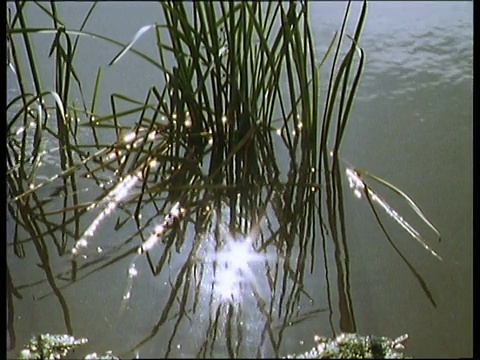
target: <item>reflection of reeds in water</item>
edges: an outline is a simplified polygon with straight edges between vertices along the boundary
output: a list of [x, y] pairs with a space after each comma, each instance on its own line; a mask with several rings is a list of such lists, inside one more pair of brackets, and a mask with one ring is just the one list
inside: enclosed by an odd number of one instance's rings
[[258, 347], [260, 329], [268, 322], [268, 317], [258, 311], [258, 305], [264, 310], [273, 291], [265, 280], [268, 260], [265, 252], [258, 251], [257, 225], [253, 225], [250, 234], [244, 235], [239, 232], [232, 234], [228, 229], [229, 207], [220, 202], [220, 209], [215, 209], [206, 233], [201, 234], [197, 237], [201, 244], [196, 255], [196, 263], [192, 273], [195, 283], [195, 297], [199, 302], [195, 304], [194, 321], [200, 334], [206, 329], [206, 333], [217, 332], [227, 334], [227, 339], [211, 337], [206, 337], [203, 343], [198, 350], [197, 356], [205, 357], [215, 353], [215, 348], [227, 348], [229, 356], [238, 356], [246, 350], [244, 345]]
[[80, 239], [77, 240], [72, 250], [72, 255], [78, 255], [79, 249], [87, 247], [88, 243], [88, 238], [92, 237], [103, 220], [106, 217], [116, 209], [119, 203], [127, 197], [137, 182], [141, 180], [141, 173], [138, 174], [129, 175], [115, 186], [113, 190], [109, 192], [105, 198], [87, 207], [87, 211], [91, 210], [98, 206], [105, 204], [102, 211], [94, 220], [84, 232]]
[[[184, 326], [187, 320], [195, 324], [195, 338], [199, 339], [206, 338], [197, 351], [201, 353], [215, 353], [220, 348], [227, 349], [231, 356], [236, 355], [264, 347], [278, 350], [278, 339], [273, 329], [275, 318], [291, 324], [298, 313], [297, 307], [300, 295], [307, 293], [302, 287], [300, 272], [305, 271], [301, 264], [289, 255], [289, 265], [281, 259], [286, 255], [276, 247], [283, 242], [280, 229], [275, 229], [269, 220], [270, 214], [265, 213], [265, 220], [260, 222], [263, 231], [256, 230], [251, 221], [247, 221], [254, 230], [249, 236], [242, 236], [238, 229], [233, 236], [229, 229], [231, 220], [237, 226], [249, 226], [238, 217], [230, 220], [230, 208], [220, 201], [218, 209], [212, 202], [201, 210], [190, 222], [197, 229], [195, 238], [185, 242], [180, 250], [181, 254], [175, 255], [176, 250], [163, 240], [157, 246], [163, 247], [164, 251], [156, 266], [152, 265], [152, 271], [158, 276], [162, 276], [163, 257], [185, 256], [185, 262], [171, 284], [172, 291], [161, 312], [160, 318], [154, 327], [151, 334], [134, 348], [137, 349], [150, 340], [163, 326], [167, 326], [168, 320], [173, 314], [178, 313], [174, 328]], [[221, 337], [213, 338], [209, 335], [216, 332], [230, 334], [229, 338]], [[174, 331], [168, 343], [173, 343], [177, 332]], [[224, 214], [220, 221], [212, 213]], [[237, 345], [229, 342], [239, 338]], [[257, 206], [252, 211], [259, 211]], [[178, 304], [175, 299], [182, 299]], [[277, 221], [276, 227], [281, 228]], [[265, 234], [271, 235], [265, 239]], [[258, 215], [253, 218], [261, 219]], [[271, 205], [269, 199], [266, 204]]]
[[[152, 320], [150, 333], [135, 336], [133, 351], [139, 351], [165, 328], [170, 329], [163, 356], [175, 356], [174, 341], [178, 342], [195, 326], [195, 336], [191, 351], [199, 357], [279, 355], [288, 329], [320, 314], [326, 307], [319, 303], [325, 286], [330, 316], [333, 312], [331, 274], [336, 273], [342, 331], [355, 330], [353, 303], [349, 293], [348, 255], [339, 176], [327, 169], [324, 182], [322, 167], [329, 167], [327, 149], [332, 145], [337, 154], [363, 66], [363, 52], [357, 47], [366, 11], [364, 4], [346, 56], [339, 58], [350, 7], [346, 11], [336, 50], [323, 114], [320, 118], [320, 66], [316, 62], [307, 4], [260, 3], [162, 2], [165, 26], [145, 25], [128, 45], [82, 30], [96, 5], [92, 7], [78, 32], [57, 26], [55, 2], [48, 11], [55, 20], [51, 29], [28, 29], [22, 6], [16, 5], [17, 16], [7, 24], [12, 65], [22, 95], [10, 100], [7, 109], [13, 111], [8, 123], [7, 178], [11, 201], [6, 205], [16, 220], [13, 247], [16, 257], [27, 257], [24, 246], [33, 243], [52, 291], [61, 305], [68, 333], [74, 331], [62, 290], [68, 286], [81, 286], [89, 276], [102, 276], [101, 270], [128, 258], [125, 298], [112, 300], [123, 310], [134, 295], [134, 282], [144, 275], [138, 271], [137, 260], [146, 258], [153, 277], [170, 280], [170, 291], [158, 301], [159, 317]], [[129, 53], [140, 57], [160, 71], [164, 82], [149, 89], [144, 100], [132, 99], [120, 94], [110, 95], [111, 113], [101, 116], [95, 113], [102, 71], [98, 70], [92, 102], [88, 108], [73, 61], [79, 39], [92, 37], [122, 48], [110, 64], [114, 65]], [[52, 51], [56, 72], [54, 91], [43, 91], [29, 31], [53, 35]], [[58, 145], [59, 173], [37, 182], [43, 168], [38, 154], [26, 156], [29, 140], [37, 150], [44, 142], [48, 133]], [[160, 60], [153, 59], [133, 49], [136, 41], [147, 31], [155, 31]], [[25, 75], [19, 62], [19, 38], [23, 41], [35, 92], [32, 96], [24, 86]], [[71, 259], [67, 250], [72, 250], [74, 267], [68, 271], [52, 269], [50, 243], [56, 246], [58, 257]], [[306, 285], [305, 277], [319, 269], [322, 263], [326, 274], [314, 292]], [[13, 271], [8, 288], [9, 306], [18, 292], [39, 285], [34, 283], [16, 287]], [[98, 230], [112, 217], [117, 219], [110, 239], [100, 239]], [[328, 267], [326, 242], [331, 238], [335, 246], [335, 271]], [[76, 85], [82, 105], [70, 104], [70, 90]], [[43, 200], [38, 194], [54, 185], [56, 192]], [[348, 74], [357, 62], [355, 55], [360, 54], [353, 81]], [[335, 141], [330, 145], [328, 135], [336, 126]], [[115, 137], [112, 143], [102, 144], [101, 137]], [[322, 213], [322, 200], [327, 202], [327, 218]], [[12, 316], [8, 331], [14, 343]], [[326, 55], [334, 48], [335, 38]], [[27, 131], [32, 121], [36, 126]]]

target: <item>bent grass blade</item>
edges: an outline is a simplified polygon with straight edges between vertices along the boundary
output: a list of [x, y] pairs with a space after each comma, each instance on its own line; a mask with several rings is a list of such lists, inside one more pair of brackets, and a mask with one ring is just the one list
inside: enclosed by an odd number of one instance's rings
[[379, 182], [385, 186], [389, 188], [398, 194], [405, 199], [408, 204], [423, 221], [436, 233], [439, 239], [439, 243], [441, 240], [441, 235], [437, 228], [429, 221], [423, 213], [415, 202], [406, 194], [401, 190], [393, 185], [382, 179], [376, 176], [365, 171], [356, 170], [359, 175], [363, 175]]
[[147, 32], [147, 31], [156, 26], [155, 24], [150, 24], [144, 26], [140, 29], [138, 31], [134, 36], [130, 43], [126, 46], [114, 57], [109, 64], [110, 67], [120, 60], [121, 57], [123, 57], [141, 36]]
[[[444, 259], [428, 246], [422, 236], [380, 196], [369, 186], [364, 181], [361, 176], [367, 174], [366, 172], [362, 172], [355, 169], [347, 168], [346, 171], [350, 185], [354, 190], [355, 195], [360, 198], [362, 192], [371, 200], [377, 203], [405, 230], [427, 250], [434, 256], [440, 260]], [[423, 220], [440, 236], [440, 234], [436, 228], [430, 223], [410, 197], [409, 197], [402, 191], [385, 181], [369, 173], [368, 176], [380, 182], [402, 196], [421, 218]]]

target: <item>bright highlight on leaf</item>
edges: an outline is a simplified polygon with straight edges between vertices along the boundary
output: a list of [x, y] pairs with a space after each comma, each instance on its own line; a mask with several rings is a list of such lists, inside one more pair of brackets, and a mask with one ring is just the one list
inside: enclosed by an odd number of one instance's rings
[[147, 32], [150, 28], [155, 27], [155, 24], [151, 24], [149, 25], [143, 26], [135, 35], [132, 40], [120, 53], [115, 56], [113, 60], [109, 63], [109, 67], [110, 66], [114, 64], [119, 61], [121, 57], [126, 54], [129, 50], [142, 35]]
[[369, 199], [378, 204], [404, 229], [428, 251], [433, 255], [440, 260], [444, 260], [435, 251], [428, 246], [422, 236], [380, 196], [368, 185], [366, 183], [362, 176], [369, 177], [376, 180], [400, 195], [423, 221], [437, 234], [440, 240], [440, 233], [426, 217], [412, 199], [402, 191], [391, 184], [376, 176], [366, 172], [350, 168], [346, 168], [346, 172], [350, 186], [357, 197], [361, 198], [362, 193], [366, 195]]

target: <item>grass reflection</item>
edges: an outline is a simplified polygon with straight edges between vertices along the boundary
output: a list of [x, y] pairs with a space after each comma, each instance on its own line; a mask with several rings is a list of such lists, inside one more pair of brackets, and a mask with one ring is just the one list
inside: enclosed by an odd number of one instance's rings
[[[289, 222], [285, 224], [278, 222], [274, 212], [266, 209], [273, 205], [272, 199], [285, 192], [281, 186], [259, 198], [261, 203], [248, 207], [244, 206], [243, 197], [239, 195], [237, 212], [246, 214], [233, 216], [225, 196], [204, 206], [203, 211], [199, 211], [200, 218], [187, 211], [185, 217], [190, 226], [195, 228], [195, 237], [189, 242], [185, 242], [177, 255], [173, 242], [166, 242], [157, 267], [151, 269], [156, 276], [167, 270], [163, 266], [166, 258], [185, 257], [184, 265], [172, 280], [170, 294], [164, 306], [159, 319], [153, 328], [149, 336], [135, 346], [131, 351], [139, 350], [142, 345], [154, 338], [160, 329], [174, 314], [178, 314], [174, 327], [179, 326], [181, 319], [195, 325], [196, 336], [201, 339], [205, 336], [205, 342], [201, 345], [197, 356], [208, 356], [207, 351], [213, 354], [215, 349], [220, 347], [228, 350], [230, 356], [241, 357], [240, 342], [234, 346], [230, 341], [247, 337], [249, 342], [253, 341], [251, 331], [261, 333], [261, 342], [255, 339], [255, 347], [259, 352], [267, 340], [269, 347], [278, 353], [280, 340], [276, 334], [278, 329], [274, 330], [275, 323], [281, 322], [290, 326], [295, 322], [301, 298], [312, 298], [304, 289], [302, 280], [307, 258], [298, 247], [287, 242], [284, 234], [297, 237], [295, 233], [284, 231], [290, 226], [297, 228], [299, 220], [305, 217], [304, 212], [290, 218]], [[208, 334], [217, 333], [235, 333], [230, 337], [212, 337]], [[200, 319], [206, 314], [210, 314], [206, 323]], [[174, 343], [175, 331], [171, 335], [169, 343]], [[246, 234], [242, 234], [241, 228], [250, 229]], [[252, 200], [247, 191], [245, 201]], [[310, 187], [304, 186], [302, 191], [310, 191]], [[250, 333], [246, 334], [244, 327], [250, 328]], [[310, 236], [305, 243], [313, 241]], [[201, 329], [206, 326], [203, 336]], [[251, 218], [259, 219], [252, 223]], [[242, 351], [246, 351], [244, 343]]]

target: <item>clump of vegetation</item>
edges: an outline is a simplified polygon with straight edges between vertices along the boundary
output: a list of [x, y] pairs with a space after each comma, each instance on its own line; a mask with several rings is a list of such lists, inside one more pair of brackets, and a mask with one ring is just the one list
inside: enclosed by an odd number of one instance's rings
[[290, 355], [285, 358], [318, 359], [401, 359], [405, 357], [402, 352], [405, 348], [403, 343], [408, 339], [408, 335], [403, 335], [395, 339], [391, 339], [386, 337], [364, 336], [352, 333], [343, 333], [334, 338], [327, 338], [315, 336], [315, 340], [317, 344], [313, 349], [303, 354], [297, 355]]
[[88, 340], [84, 338], [77, 339], [69, 335], [52, 335], [47, 333], [32, 337], [27, 347], [22, 350], [19, 354], [19, 359], [38, 360], [50, 360], [59, 359], [67, 355], [69, 351], [81, 345], [85, 344]]
[[[355, 334], [349, 334], [343, 333], [334, 338], [314, 337], [317, 344], [313, 349], [303, 354], [295, 355], [288, 355], [284, 358], [311, 359], [335, 359], [339, 358], [358, 359], [400, 359], [404, 358], [402, 351], [404, 348], [404, 343], [408, 338], [407, 334], [392, 340], [386, 337], [362, 336]], [[43, 334], [32, 338], [27, 348], [21, 351], [19, 355], [19, 359], [30, 360], [47, 360], [60, 359], [65, 356], [72, 349], [87, 342], [87, 339], [77, 339], [68, 335], [58, 335]], [[119, 360], [110, 350], [103, 354], [92, 353], [82, 358], [86, 360]]]
[[[28, 345], [24, 349], [19, 352], [18, 358], [22, 360], [51, 360], [60, 359], [68, 355], [69, 352], [88, 342], [88, 339], [84, 338], [76, 338], [72, 336], [64, 334], [61, 335], [57, 334], [53, 335], [47, 333], [32, 337]], [[120, 360], [110, 350], [102, 354], [92, 353], [85, 356], [81, 359], [88, 360]]]
[[[301, 283], [306, 271], [313, 268], [318, 251], [327, 265], [326, 239], [332, 240], [336, 249], [346, 250], [340, 164], [346, 165], [354, 192], [362, 192], [371, 205], [379, 205], [436, 257], [418, 233], [384, 201], [367, 181], [375, 180], [401, 196], [429, 226], [436, 230], [410, 198], [392, 185], [341, 160], [339, 154], [365, 62], [360, 40], [368, 5], [363, 2], [352, 34], [346, 34], [352, 3], [347, 4], [340, 31], [335, 34], [322, 60], [318, 61], [310, 25], [308, 2], [259, 2], [161, 1], [165, 23], [144, 25], [128, 44], [83, 30], [98, 3], [92, 5], [79, 29], [70, 29], [60, 18], [56, 3], [16, 1], [7, 19], [7, 63], [18, 91], [7, 103], [7, 166], [8, 210], [15, 222], [12, 246], [15, 257], [27, 259], [26, 244], [31, 244], [36, 260], [61, 308], [67, 333], [75, 333], [62, 289], [127, 257], [132, 258], [125, 298], [129, 298], [137, 257], [145, 257], [154, 276], [165, 270], [172, 256], [184, 256], [185, 262], [175, 279], [158, 324], [137, 347], [154, 337], [163, 324], [177, 312], [177, 325], [186, 318], [186, 301], [181, 302], [176, 312], [177, 299], [195, 298], [192, 311], [197, 311], [198, 291], [187, 276], [194, 272], [202, 234], [209, 233], [213, 215], [228, 206], [228, 229], [248, 235], [255, 227], [259, 233], [252, 250], [265, 251], [271, 245], [281, 254], [283, 263], [267, 270], [275, 282], [268, 291], [272, 298], [258, 300], [259, 312], [268, 307], [280, 309], [284, 329], [290, 321], [301, 296], [308, 296]], [[126, 56], [137, 56], [157, 70], [160, 81], [136, 98], [113, 92], [106, 100], [99, 97], [104, 66], [100, 63], [90, 99], [83, 91], [89, 87], [77, 76], [76, 57], [79, 42], [98, 38], [119, 50], [108, 66], [113, 67]], [[48, 54], [55, 78], [43, 79], [34, 45], [37, 35], [53, 38]], [[129, 229], [106, 250], [98, 245], [97, 230], [114, 211], [118, 217], [113, 232]], [[34, 347], [49, 346], [44, 350], [53, 356], [63, 356], [64, 351], [80, 344], [73, 339], [52, 337], [35, 339]], [[13, 347], [15, 343], [13, 297], [22, 298], [7, 267], [9, 316], [7, 327]], [[152, 58], [134, 49], [136, 41], [148, 31], [154, 32], [158, 57]], [[50, 28], [29, 27], [26, 8], [35, 6], [52, 21]], [[71, 261], [71, 269], [58, 273], [50, 263], [54, 255]], [[212, 321], [197, 357], [205, 357], [214, 328], [221, 322]], [[335, 258], [337, 269], [348, 269], [348, 256]], [[149, 252], [160, 240], [165, 247], [157, 258]], [[104, 114], [98, 111], [99, 102], [109, 103], [111, 109]], [[332, 60], [325, 83], [322, 76], [326, 60]], [[340, 288], [342, 301], [351, 302], [347, 288]], [[432, 299], [423, 279], [413, 270], [427, 296]], [[239, 356], [231, 342], [226, 347], [231, 357]], [[273, 336], [267, 325], [262, 341]], [[221, 249], [223, 239], [216, 238], [215, 249]], [[22, 356], [35, 356], [30, 348]], [[88, 259], [95, 248], [98, 258]], [[195, 239], [188, 241], [186, 234], [194, 233]], [[346, 315], [355, 324], [353, 311]], [[322, 224], [320, 236], [314, 224]], [[278, 339], [269, 339], [275, 346], [282, 340]], [[163, 224], [157, 220], [170, 214]], [[227, 320], [233, 328], [234, 315]], [[321, 237], [323, 247], [314, 244]], [[339, 309], [353, 309], [352, 303]], [[63, 348], [57, 340], [67, 340]], [[174, 330], [168, 344], [177, 336]], [[48, 158], [50, 171], [44, 170]]]

